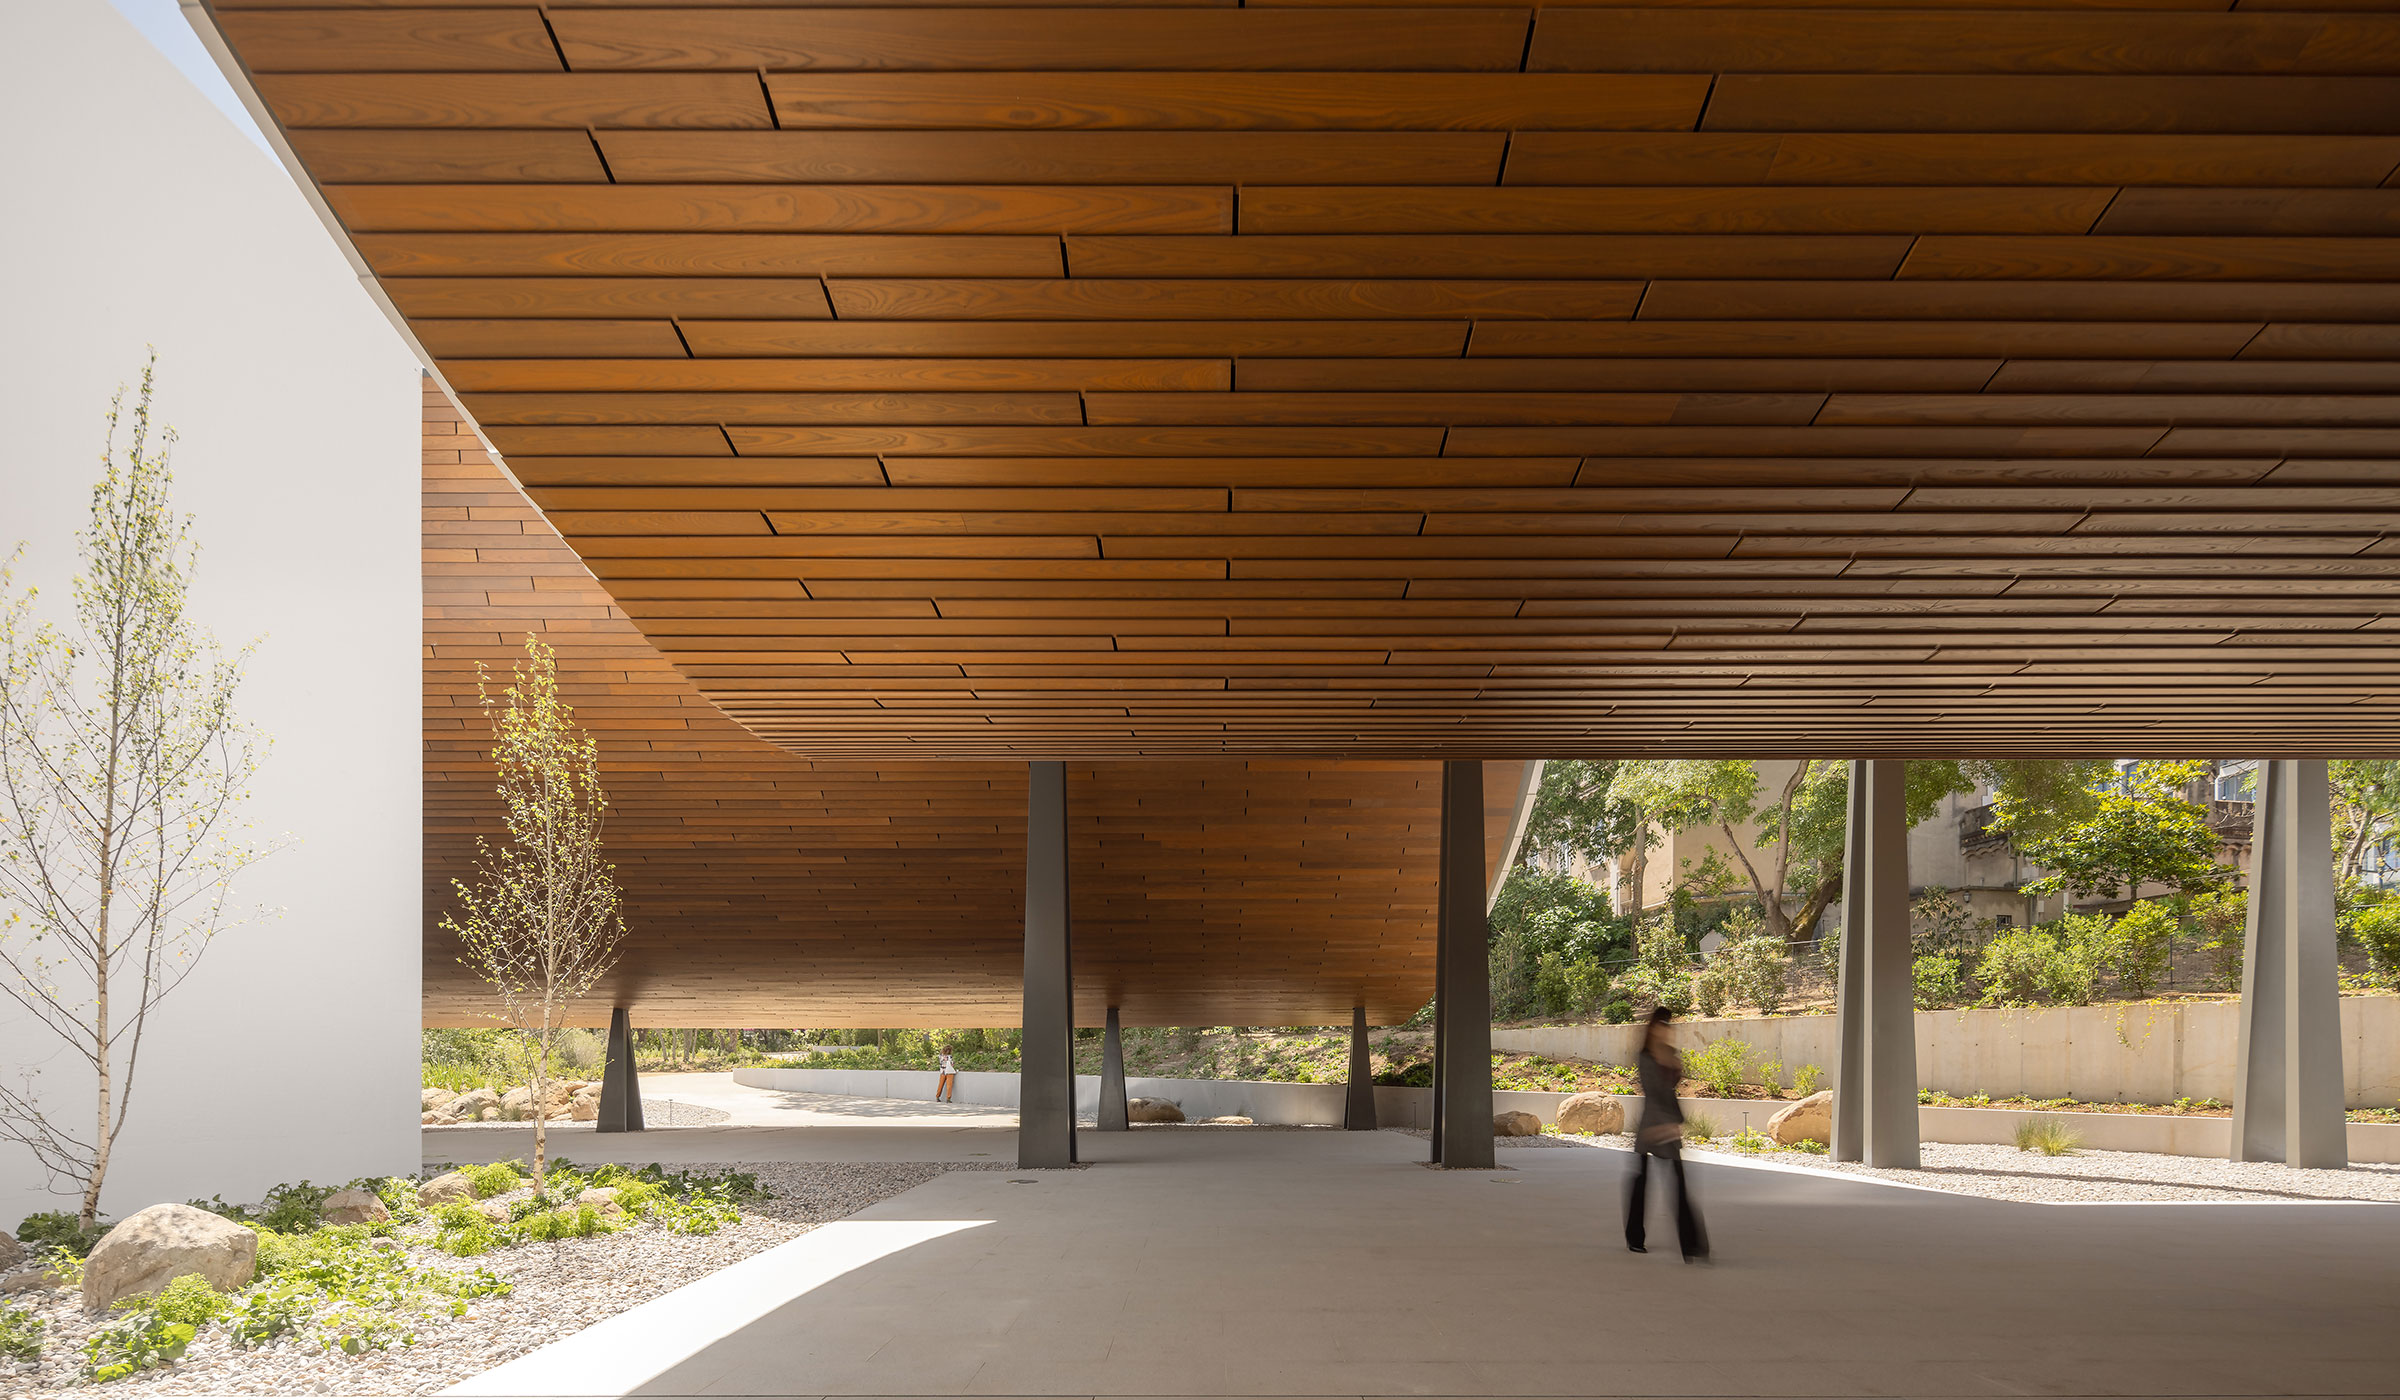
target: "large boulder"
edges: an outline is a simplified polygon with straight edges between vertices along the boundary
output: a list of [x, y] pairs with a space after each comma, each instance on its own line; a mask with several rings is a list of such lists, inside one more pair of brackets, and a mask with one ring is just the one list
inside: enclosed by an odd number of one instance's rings
[[436, 1087], [426, 1087], [421, 1090], [421, 1111], [438, 1111], [444, 1109], [461, 1096], [455, 1092]]
[[1496, 1137], [1534, 1137], [1540, 1135], [1542, 1123], [1538, 1115], [1522, 1111], [1504, 1111], [1493, 1115], [1493, 1132]]
[[389, 1221], [392, 1217], [384, 1202], [374, 1192], [359, 1188], [346, 1188], [330, 1194], [320, 1206], [321, 1217], [329, 1224], [369, 1224]]
[[1573, 1134], [1614, 1134], [1623, 1131], [1625, 1116], [1622, 1104], [1612, 1095], [1604, 1092], [1585, 1092], [1575, 1094], [1562, 1101], [1557, 1116], [1559, 1132]]
[[532, 1094], [529, 1087], [520, 1086], [510, 1089], [501, 1096], [498, 1105], [501, 1117], [509, 1122], [532, 1117]]
[[146, 1208], [118, 1224], [99, 1241], [84, 1264], [82, 1302], [87, 1311], [100, 1312], [124, 1298], [154, 1294], [178, 1277], [196, 1273], [220, 1293], [247, 1286], [255, 1273], [258, 1234], [217, 1214], [188, 1205], [169, 1203]]
[[500, 1102], [500, 1095], [488, 1088], [478, 1088], [467, 1091], [445, 1105], [442, 1111], [455, 1121], [478, 1121], [487, 1109], [496, 1109]]
[[1833, 1131], [1833, 1092], [1820, 1091], [1780, 1109], [1770, 1120], [1768, 1132], [1777, 1144], [1791, 1145], [1807, 1140], [1830, 1145]]
[[568, 1115], [572, 1122], [595, 1122], [599, 1113], [599, 1088], [595, 1085], [579, 1089], [568, 1103]]
[[453, 1171], [427, 1181], [419, 1187], [418, 1198], [421, 1205], [431, 1207], [457, 1202], [472, 1202], [476, 1197], [473, 1185], [462, 1172]]
[[1150, 1098], [1132, 1098], [1127, 1103], [1128, 1120], [1132, 1123], [1183, 1123], [1187, 1118], [1177, 1105], [1170, 1100]]
[[602, 1216], [617, 1216], [624, 1214], [624, 1209], [619, 1201], [616, 1189], [611, 1187], [591, 1187], [583, 1190], [576, 1198], [576, 1204], [593, 1206]]

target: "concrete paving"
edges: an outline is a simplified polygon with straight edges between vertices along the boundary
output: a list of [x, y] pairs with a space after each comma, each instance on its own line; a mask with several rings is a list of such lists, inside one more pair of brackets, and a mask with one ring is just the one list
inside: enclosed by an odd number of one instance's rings
[[[1626, 1155], [1582, 1146], [1504, 1150], [1500, 1171], [1436, 1172], [1419, 1165], [1425, 1143], [1397, 1132], [1142, 1129], [1084, 1137], [1085, 1170], [951, 1174], [503, 1366], [449, 1392], [469, 1396], [1289, 1396], [2384, 1395], [2400, 1388], [2391, 1340], [2400, 1207], [2358, 1205], [2050, 1206], [1988, 1201], [1796, 1170], [1716, 1162], [1692, 1169], [1718, 1259], [1706, 1269], [1680, 1264], [1661, 1221], [1647, 1257], [1623, 1250], [1618, 1206]], [[672, 1139], [733, 1145], [731, 1134], [773, 1134], [815, 1156], [869, 1142], [828, 1133], [920, 1134], [913, 1161], [962, 1141], [1006, 1141], [990, 1128], [894, 1125], [855, 1129], [690, 1128], [643, 1135], [647, 1161]]]
[[[1015, 1161], [1015, 1111], [742, 1087], [727, 1073], [645, 1075], [642, 1081], [642, 1098], [717, 1109], [731, 1115], [723, 1124], [659, 1129], [631, 1134], [599, 1134], [590, 1123], [552, 1123], [547, 1131], [550, 1152], [581, 1162], [685, 1164], [754, 1161]], [[532, 1147], [532, 1126], [490, 1124], [423, 1130], [422, 1156], [425, 1166], [507, 1160], [528, 1156]]]

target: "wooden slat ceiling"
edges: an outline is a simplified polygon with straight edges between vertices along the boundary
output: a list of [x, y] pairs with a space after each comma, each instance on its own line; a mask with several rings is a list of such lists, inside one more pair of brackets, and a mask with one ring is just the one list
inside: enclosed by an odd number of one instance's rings
[[[564, 693], [599, 743], [612, 802], [610, 842], [626, 892], [629, 936], [620, 968], [580, 1013], [592, 1025], [625, 1003], [641, 1026], [1015, 1025], [1019, 1017], [1026, 792], [1023, 763], [810, 762], [744, 732], [676, 674], [491, 460], [438, 391], [427, 391], [425, 422], [426, 1024], [480, 1024], [493, 1003], [437, 923], [472, 860], [474, 838], [497, 832], [486, 726], [475, 697], [476, 664], [504, 673], [529, 632], [557, 648]], [[1070, 767], [1071, 879], [1079, 1019], [1095, 1026], [1116, 1003], [1130, 1025], [1331, 1024], [1362, 1003], [1378, 1025], [1405, 1019], [1431, 997], [1440, 766], [1430, 762], [1277, 760], [1079, 763]], [[1486, 869], [1502, 870], [1525, 765], [1486, 764]]]
[[2045, 0], [1608, 6], [1372, 3], [336, 5], [210, 0], [215, 21], [367, 266], [520, 482], [658, 650], [753, 733], [819, 757], [2389, 752], [2400, 725], [2400, 16], [2387, 0]]

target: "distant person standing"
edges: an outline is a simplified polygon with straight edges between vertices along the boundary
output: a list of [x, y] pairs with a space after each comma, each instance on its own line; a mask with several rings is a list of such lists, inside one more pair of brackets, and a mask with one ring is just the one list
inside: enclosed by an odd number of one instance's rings
[[955, 1102], [956, 1078], [955, 1066], [952, 1055], [945, 1051], [940, 1054], [936, 1100], [943, 1102]]
[[1690, 1197], [1681, 1156], [1685, 1117], [1676, 1096], [1683, 1064], [1666, 1031], [1673, 1014], [1661, 1006], [1652, 1012], [1637, 1059], [1637, 1068], [1644, 1099], [1627, 1198], [1626, 1243], [1632, 1252], [1646, 1253], [1646, 1187], [1653, 1159], [1665, 1167], [1674, 1191], [1679, 1244], [1686, 1262], [1704, 1261], [1709, 1255], [1705, 1234]]

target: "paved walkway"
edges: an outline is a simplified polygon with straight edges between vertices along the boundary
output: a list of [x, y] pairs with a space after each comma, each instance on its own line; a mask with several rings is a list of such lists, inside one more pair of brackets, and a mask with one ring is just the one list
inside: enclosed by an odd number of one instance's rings
[[[723, 1110], [731, 1116], [721, 1125], [650, 1130], [639, 1134], [598, 1134], [590, 1123], [552, 1123], [546, 1132], [551, 1152], [582, 1162], [669, 1163], [756, 1161], [924, 1161], [1015, 1160], [1016, 1114], [1010, 1110], [756, 1089], [735, 1084], [730, 1073], [646, 1075], [642, 1081], [642, 1097]], [[421, 1137], [425, 1165], [509, 1160], [528, 1156], [532, 1145], [531, 1125], [491, 1125], [426, 1129]]]
[[[953, 1173], [465, 1383], [455, 1395], [1014, 1396], [1831, 1396], [2392, 1394], [2400, 1380], [2391, 1349], [2400, 1206], [2047, 1206], [1988, 1201], [1763, 1166], [1708, 1163], [1694, 1172], [1720, 1261], [1706, 1270], [1622, 1250], [1617, 1211], [1625, 1155], [1593, 1147], [1505, 1150], [1502, 1171], [1442, 1173], [1419, 1166], [1425, 1144], [1400, 1133], [1142, 1130], [1084, 1137], [1087, 1171]], [[733, 1144], [730, 1134], [914, 1133], [935, 1141], [1007, 1142], [996, 1130], [932, 1125], [840, 1130], [686, 1129], [644, 1136]]]

